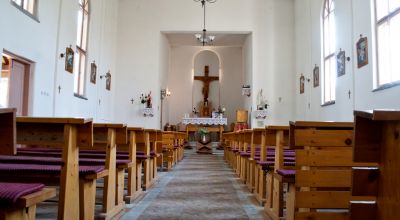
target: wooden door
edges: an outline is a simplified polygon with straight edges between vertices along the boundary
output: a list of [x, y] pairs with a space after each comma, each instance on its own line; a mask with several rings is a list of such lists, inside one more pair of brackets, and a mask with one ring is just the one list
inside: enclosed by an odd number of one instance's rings
[[9, 107], [17, 108], [17, 113], [16, 111], [17, 116], [27, 115], [28, 97], [28, 70], [29, 66], [16, 60], [12, 60], [11, 72], [10, 76], [9, 87]]

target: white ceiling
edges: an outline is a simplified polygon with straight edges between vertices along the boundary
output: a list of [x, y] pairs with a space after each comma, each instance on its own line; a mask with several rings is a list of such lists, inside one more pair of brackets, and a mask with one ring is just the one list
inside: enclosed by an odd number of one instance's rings
[[[247, 36], [250, 34], [248, 33], [218, 33], [212, 32], [208, 33], [207, 31], [207, 35], [214, 35], [215, 39], [213, 43], [213, 46], [243, 46]], [[170, 45], [173, 46], [202, 46], [202, 44], [194, 37], [195, 33], [202, 33], [200, 32], [189, 32], [185, 33], [165, 33]]]

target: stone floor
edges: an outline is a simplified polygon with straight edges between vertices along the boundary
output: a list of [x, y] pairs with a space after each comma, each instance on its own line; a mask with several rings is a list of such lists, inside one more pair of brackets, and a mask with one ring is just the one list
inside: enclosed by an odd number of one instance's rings
[[[241, 183], [232, 170], [223, 159], [223, 152], [214, 149], [214, 155], [199, 155], [193, 150], [189, 150], [185, 151], [185, 156], [183, 160], [169, 172], [158, 172], [159, 177], [154, 186], [143, 194], [144, 195], [132, 204], [127, 204], [123, 215], [114, 219], [133, 220], [138, 219], [142, 220], [161, 219], [197, 219], [201, 220], [210, 219], [269, 219], [265, 214], [245, 185]], [[57, 203], [45, 203], [38, 206], [37, 219], [43, 220], [56, 219]], [[101, 187], [98, 191], [96, 210], [101, 210]], [[103, 186], [100, 181], [97, 186]]]
[[164, 172], [160, 173], [160, 177], [154, 188], [150, 189], [142, 199], [136, 203], [127, 205], [128, 212], [121, 217], [125, 220], [140, 219], [269, 219], [264, 213], [263, 208], [258, 205], [255, 199], [247, 189], [245, 185], [241, 184], [236, 176], [233, 172], [223, 160], [222, 151], [217, 151], [212, 155], [201, 155], [197, 154], [192, 151], [186, 152], [185, 158], [170, 172]]

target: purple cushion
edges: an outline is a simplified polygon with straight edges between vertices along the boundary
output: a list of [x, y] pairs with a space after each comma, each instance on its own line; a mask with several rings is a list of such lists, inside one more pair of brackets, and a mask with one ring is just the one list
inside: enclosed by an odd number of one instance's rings
[[250, 157], [251, 154], [247, 152], [242, 152], [241, 151], [240, 156], [246, 157]]
[[143, 160], [147, 159], [149, 157], [146, 155], [136, 155], [136, 159]]
[[297, 170], [278, 169], [280, 170], [277, 170], [277, 173], [282, 176], [285, 177], [295, 177], [296, 171]]
[[45, 186], [42, 184], [34, 183], [30, 184], [20, 183], [6, 183], [0, 182], [0, 207], [11, 205], [17, 202], [18, 199], [26, 195], [42, 190]]
[[[23, 175], [29, 173], [38, 174], [36, 173], [43, 174], [55, 174], [55, 175], [59, 174], [61, 170], [61, 166], [59, 165], [51, 165], [29, 164], [16, 164], [0, 163], [0, 172], [3, 173], [16, 174]], [[104, 166], [79, 166], [79, 171], [80, 175], [95, 174], [100, 172], [104, 170]]]

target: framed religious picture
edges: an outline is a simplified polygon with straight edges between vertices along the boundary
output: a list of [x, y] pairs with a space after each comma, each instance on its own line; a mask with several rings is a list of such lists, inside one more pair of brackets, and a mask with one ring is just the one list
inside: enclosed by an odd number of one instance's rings
[[90, 78], [90, 82], [94, 84], [96, 84], [97, 67], [97, 66], [94, 62], [92, 63], [91, 63]]
[[339, 77], [345, 75], [345, 51], [340, 50], [340, 51], [337, 56], [337, 77]]
[[320, 81], [319, 78], [319, 68], [316, 64], [313, 70], [313, 86], [314, 88], [319, 86]]
[[362, 35], [361, 35], [359, 40], [356, 45], [357, 49], [357, 60], [358, 68], [360, 68], [368, 64], [368, 44], [367, 37], [362, 37]]
[[304, 86], [305, 82], [305, 78], [303, 74], [301, 74], [300, 81], [300, 94], [303, 94], [304, 93], [305, 85]]
[[65, 61], [65, 70], [71, 73], [73, 73], [74, 61], [74, 52], [72, 48], [68, 48], [67, 46], [66, 50]]
[[107, 72], [106, 75], [106, 90], [109, 90], [110, 92], [111, 86], [111, 76], [110, 72]]

